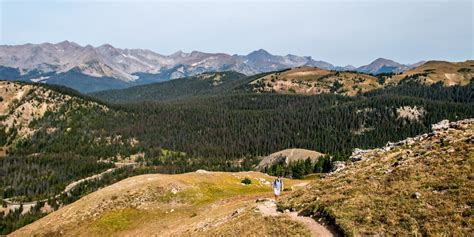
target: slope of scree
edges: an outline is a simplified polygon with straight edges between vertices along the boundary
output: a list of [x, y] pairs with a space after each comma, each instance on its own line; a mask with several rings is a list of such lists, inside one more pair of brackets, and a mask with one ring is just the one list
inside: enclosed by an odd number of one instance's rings
[[349, 236], [372, 235], [443, 235], [468, 236], [474, 233], [473, 225], [474, 175], [472, 168], [474, 163], [474, 118], [450, 123], [446, 120], [433, 126], [433, 132], [421, 135], [395, 143], [388, 143], [384, 148], [369, 150], [355, 150], [349, 162], [336, 164], [337, 169], [329, 175], [308, 185], [307, 189], [295, 192], [281, 203], [282, 207], [299, 210], [326, 218], [335, 224]]

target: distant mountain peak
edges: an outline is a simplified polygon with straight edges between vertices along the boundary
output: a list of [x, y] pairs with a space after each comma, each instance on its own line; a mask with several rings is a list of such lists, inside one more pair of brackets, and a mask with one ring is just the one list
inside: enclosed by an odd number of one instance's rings
[[106, 44], [102, 44], [102, 45], [98, 47], [101, 48], [113, 49], [116, 48], [111, 45], [107, 43]]
[[394, 72], [400, 72], [404, 71], [408, 69], [408, 66], [401, 64], [390, 59], [382, 58], [381, 57], [376, 59], [369, 64], [358, 68], [356, 70], [360, 72], [375, 74]]
[[389, 59], [383, 58], [380, 58], [382, 57], [376, 59], [371, 63], [368, 65], [398, 65], [396, 66], [403, 65], [401, 64]]
[[118, 80], [122, 83], [145, 83], [154, 82], [152, 78], [158, 78], [162, 80], [194, 76], [206, 72], [233, 71], [249, 75], [304, 66], [317, 67], [322, 69], [339, 70], [354, 70], [375, 74], [382, 72], [400, 72], [405, 70], [409, 67], [385, 58], [379, 58], [370, 64], [356, 69], [352, 67], [337, 67], [324, 61], [316, 60], [309, 56], [299, 56], [292, 54], [287, 54], [286, 56], [274, 55], [263, 49], [253, 51], [246, 55], [231, 55], [223, 53], [208, 53], [197, 51], [186, 53], [180, 50], [170, 55], [161, 55], [150, 50], [138, 49], [126, 49], [116, 48], [110, 44], [106, 43], [96, 47], [90, 45], [82, 46], [70, 41], [66, 40], [55, 44], [48, 43], [5, 46], [0, 46], [0, 66], [18, 68], [21, 72], [25, 71], [36, 70], [43, 74], [51, 72], [65, 73], [73, 69], [87, 75], [98, 78], [107, 77], [113, 80]]
[[180, 57], [186, 57], [187, 55], [187, 53], [182, 52], [184, 51], [179, 50], [174, 53], [168, 56], [173, 58]]
[[256, 50], [252, 52], [247, 55], [249, 57], [270, 57], [274, 55], [272, 55], [267, 51], [263, 49], [258, 49], [260, 50]]

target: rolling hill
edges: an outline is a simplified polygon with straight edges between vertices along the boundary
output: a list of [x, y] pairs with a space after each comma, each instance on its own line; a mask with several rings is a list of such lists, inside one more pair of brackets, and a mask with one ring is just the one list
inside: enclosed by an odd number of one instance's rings
[[378, 82], [378, 78], [374, 76], [355, 72], [344, 72], [334, 71], [310, 67], [302, 67], [298, 68], [295, 68], [281, 72], [276, 72], [257, 79], [251, 82], [247, 86], [252, 91], [260, 93], [284, 93], [310, 95], [328, 93], [334, 93], [353, 96], [357, 94], [380, 88], [383, 88]]
[[[171, 99], [180, 93], [171, 92], [167, 100], [116, 104], [105, 103], [67, 88], [35, 83], [2, 81], [0, 129], [0, 145], [8, 150], [0, 160], [0, 194], [8, 208], [16, 210], [0, 217], [0, 233], [6, 234], [43, 216], [48, 212], [70, 204], [87, 194], [131, 176], [150, 173], [183, 173], [202, 169], [218, 171], [238, 171], [254, 169], [261, 157], [292, 147], [316, 150], [335, 158], [327, 164], [330, 168], [334, 160], [345, 160], [354, 148], [371, 148], [428, 131], [432, 123], [446, 118], [452, 120], [474, 117], [472, 83], [465, 86], [445, 86], [403, 83], [396, 86], [377, 89], [357, 96], [346, 96], [335, 94], [306, 95], [279, 93], [258, 93], [246, 91], [245, 85], [266, 75], [250, 77], [225, 72], [204, 74], [178, 83], [194, 83], [199, 90], [195, 91], [189, 90], [180, 98]], [[31, 207], [32, 203], [43, 203], [45, 208]], [[28, 203], [20, 212], [21, 203]], [[66, 188], [78, 183], [73, 189]]]
[[[474, 140], [474, 119], [469, 119], [451, 123], [444, 121], [433, 126], [433, 132], [416, 136], [372, 150], [355, 150], [348, 162], [338, 162], [335, 170], [324, 177], [313, 181], [291, 180], [285, 179], [286, 190], [283, 197], [276, 205], [268, 198], [272, 195], [270, 185], [274, 177], [255, 172], [224, 173], [200, 170], [190, 173], [175, 175], [154, 174], [131, 177], [92, 193], [71, 204], [60, 209], [33, 223], [13, 232], [10, 236], [49, 236], [53, 235], [96, 236], [164, 235], [235, 236], [261, 235], [270, 236], [282, 234], [305, 236], [362, 235], [403, 235], [407, 234], [436, 235], [468, 235], [472, 233], [471, 218], [473, 193], [472, 170]], [[245, 178], [250, 178], [251, 184], [246, 185], [240, 182]]]
[[464, 62], [429, 61], [419, 66], [406, 71], [399, 75], [392, 76], [394, 81], [406, 79], [410, 80], [417, 80], [425, 84], [433, 84], [441, 82], [444, 86], [462, 85], [466, 85], [470, 83], [474, 77], [474, 60], [468, 60]]
[[282, 158], [284, 162], [284, 163], [288, 164], [291, 162], [299, 161], [303, 161], [309, 158], [312, 162], [316, 162], [317, 161], [319, 157], [324, 156], [324, 154], [314, 151], [303, 149], [299, 149], [293, 148], [295, 149], [287, 149], [273, 153], [263, 158], [256, 167], [256, 169], [262, 169], [262, 168], [277, 164]]
[[[11, 234], [11, 236], [46, 236], [55, 235], [78, 236], [135, 236], [154, 235], [169, 236], [186, 235], [213, 236], [226, 235], [235, 236], [264, 235], [274, 235], [282, 232], [296, 235], [309, 236], [311, 232], [303, 222], [296, 221], [288, 216], [279, 214], [274, 211], [275, 215], [268, 214], [256, 200], [265, 201], [271, 194], [270, 183], [274, 177], [254, 172], [230, 173], [199, 171], [198, 172], [175, 175], [162, 175], [158, 174], [138, 176], [127, 179], [90, 194], [75, 202]], [[288, 188], [297, 188], [303, 186], [307, 181], [284, 180]], [[245, 185], [240, 182], [245, 177], [251, 178], [252, 184]]]
[[[336, 94], [350, 96], [362, 95], [383, 89], [390, 89], [410, 83], [430, 86], [440, 82], [443, 87], [466, 86], [472, 83], [474, 65], [472, 61], [454, 63], [442, 61], [431, 61], [402, 73], [388, 73], [377, 75], [373, 75], [351, 71], [335, 71], [306, 66], [249, 76], [232, 72], [212, 73], [207, 73], [197, 76], [153, 84], [133, 87], [122, 90], [101, 91], [90, 95], [102, 100], [115, 103], [128, 103], [133, 102], [174, 100], [198, 96], [204, 96], [243, 93], [267, 93], [308, 95], [325, 94]], [[210, 77], [209, 75], [226, 75], [218, 82], [202, 79]]]

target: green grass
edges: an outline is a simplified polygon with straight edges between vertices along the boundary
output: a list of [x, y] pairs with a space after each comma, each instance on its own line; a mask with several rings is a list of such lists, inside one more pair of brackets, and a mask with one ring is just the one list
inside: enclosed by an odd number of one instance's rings
[[93, 227], [99, 232], [103, 234], [107, 234], [116, 233], [125, 230], [129, 229], [135, 225], [136, 225], [146, 218], [146, 214], [143, 210], [139, 210], [130, 208], [112, 211], [106, 213], [102, 216], [98, 220], [94, 222]]

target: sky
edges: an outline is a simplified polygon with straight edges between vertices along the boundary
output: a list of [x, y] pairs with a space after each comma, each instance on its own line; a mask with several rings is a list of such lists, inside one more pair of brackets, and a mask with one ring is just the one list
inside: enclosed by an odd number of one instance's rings
[[136, 48], [149, 49], [162, 54], [171, 54], [179, 50], [186, 52], [195, 50], [214, 53], [219, 52], [231, 54], [247, 54], [254, 50], [263, 48], [273, 54], [283, 55], [290, 54], [313, 57], [313, 59], [326, 61], [336, 65], [364, 65], [379, 57], [389, 58], [402, 63], [413, 63], [422, 60], [437, 60], [462, 61], [474, 58], [473, 19], [473, 0], [428, 1], [422, 0], [371, 0], [359, 1], [355, 0], [285, 1], [248, 0], [220, 1], [179, 0], [175, 1], [99, 1], [82, 0], [44, 1], [0, 0], [0, 45], [9, 45], [50, 42], [55, 43], [65, 40], [73, 41], [81, 45], [89, 45], [98, 46], [107, 43], [120, 48]]

